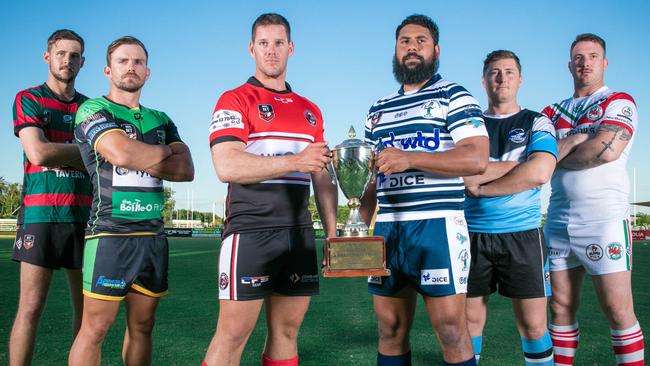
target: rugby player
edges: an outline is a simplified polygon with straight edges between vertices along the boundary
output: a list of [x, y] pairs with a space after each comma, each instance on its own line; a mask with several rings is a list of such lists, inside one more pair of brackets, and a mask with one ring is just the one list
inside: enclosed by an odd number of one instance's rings
[[84, 41], [76, 32], [66, 29], [56, 30], [49, 38], [43, 58], [48, 67], [47, 81], [42, 85], [21, 91], [16, 96], [13, 111], [14, 134], [19, 137], [24, 154], [23, 159], [24, 175], [16, 238], [14, 243], [12, 259], [20, 263], [20, 293], [16, 316], [9, 340], [9, 351], [10, 365], [26, 365], [31, 363], [38, 325], [47, 297], [54, 269], [65, 268], [67, 276], [73, 310], [73, 338], [79, 329], [82, 314], [81, 273], [84, 228], [88, 217], [92, 196], [90, 181], [82, 162], [78, 147], [74, 143], [74, 118], [79, 105], [88, 98], [74, 90], [75, 79], [83, 65]]
[[489, 144], [481, 110], [476, 100], [461, 86], [443, 79], [437, 72], [440, 50], [438, 42], [438, 27], [429, 17], [422, 15], [408, 16], [397, 28], [393, 70], [395, 78], [402, 86], [398, 91], [377, 101], [370, 109], [365, 129], [366, 141], [376, 145], [380, 151], [375, 161], [380, 175], [375, 186], [369, 188], [362, 198], [362, 215], [368, 224], [375, 209], [377, 196], [380, 205], [373, 234], [385, 237], [387, 262], [392, 275], [385, 277], [370, 277], [368, 288], [372, 294], [379, 325], [377, 365], [411, 365], [409, 335], [418, 293], [422, 295], [433, 327], [441, 345], [445, 365], [475, 365], [465, 314], [465, 295], [470, 262], [470, 251], [467, 227], [464, 217], [464, 185], [461, 176], [481, 174], [485, 169], [488, 161]]
[[553, 365], [553, 357], [551, 340], [547, 330], [546, 297], [550, 290], [547, 269], [546, 249], [541, 230], [541, 207], [540, 194], [541, 186], [550, 179], [556, 164], [557, 149], [553, 126], [548, 118], [536, 112], [521, 108], [517, 101], [517, 94], [522, 82], [521, 65], [518, 56], [510, 51], [499, 50], [489, 53], [484, 61], [482, 82], [487, 94], [488, 108], [483, 114], [490, 140], [490, 161], [484, 174], [464, 178], [469, 196], [466, 201], [465, 214], [470, 234], [471, 262], [467, 294], [467, 319], [474, 350], [478, 362], [482, 346], [482, 333], [487, 319], [489, 295], [498, 290], [501, 295], [511, 298], [516, 325], [519, 332], [526, 365]]
[[604, 83], [604, 73], [608, 66], [605, 41], [596, 34], [579, 34], [571, 45], [568, 67], [574, 82], [574, 96], [544, 108], [543, 112], [554, 124], [558, 140], [559, 162], [551, 180], [552, 190], [545, 229], [552, 285], [550, 333], [553, 341], [556, 365], [573, 365], [580, 334], [576, 315], [579, 305], [585, 272], [590, 274], [603, 312], [610, 326], [611, 340], [618, 365], [642, 365], [644, 361], [644, 345], [642, 332], [634, 312], [631, 284], [632, 242], [629, 218], [629, 182], [626, 165], [638, 123], [638, 112], [633, 98], [628, 94], [611, 90]]
[[126, 299], [127, 323], [122, 353], [123, 362], [127, 365], [151, 365], [152, 333], [156, 309], [160, 298], [167, 293], [168, 244], [164, 233], [162, 216], [164, 201], [162, 180], [189, 181], [193, 180], [194, 170], [189, 150], [182, 142], [173, 122], [166, 114], [143, 106], [139, 102], [142, 88], [151, 72], [147, 66], [148, 54], [144, 44], [134, 37], [124, 36], [108, 45], [107, 62], [104, 73], [110, 83], [108, 96], [88, 100], [80, 107], [75, 123], [75, 133], [85, 165], [91, 176], [94, 198], [86, 235], [83, 265], [84, 310], [81, 327], [70, 351], [69, 365], [100, 365], [101, 345], [117, 314], [121, 300]]
[[244, 85], [224, 93], [217, 102], [209, 129], [213, 164], [219, 179], [229, 184], [225, 227], [220, 251], [218, 276], [220, 305], [216, 331], [205, 356], [203, 365], [238, 365], [245, 345], [256, 323], [261, 307], [265, 306], [268, 331], [261, 361], [262, 365], [298, 365], [297, 336], [312, 295], [319, 294], [319, 273], [312, 222], [308, 209], [310, 181], [313, 185], [319, 211], [327, 236], [335, 236], [337, 191], [325, 167], [330, 161], [330, 152], [323, 138], [323, 120], [319, 107], [295, 92], [285, 80], [287, 63], [294, 50], [289, 23], [283, 16], [271, 13], [260, 15], [253, 24], [249, 51], [255, 62], [255, 73]]

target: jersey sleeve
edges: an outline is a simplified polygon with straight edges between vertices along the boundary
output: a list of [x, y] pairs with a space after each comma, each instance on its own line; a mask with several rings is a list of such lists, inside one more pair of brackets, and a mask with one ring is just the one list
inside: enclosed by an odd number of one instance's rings
[[164, 115], [168, 121], [168, 122], [165, 127], [165, 144], [169, 145], [175, 143], [184, 143], [181, 139], [181, 138], [176, 125], [175, 124], [167, 114], [164, 114]]
[[247, 144], [249, 135], [250, 123], [248, 120], [245, 106], [235, 93], [231, 91], [223, 94], [217, 103], [214, 110], [209, 128], [209, 142], [211, 147], [218, 143], [228, 141], [241, 141]]
[[600, 125], [606, 124], [615, 125], [625, 128], [632, 137], [638, 125], [638, 113], [635, 102], [632, 97], [625, 93], [616, 93], [611, 97], [612, 99], [606, 109]]
[[324, 134], [324, 120], [320, 108], [313, 103], [310, 102], [310, 103], [315, 111], [317, 119], [317, 121], [321, 121], [319, 130], [315, 133], [314, 138], [314, 142], [323, 142], [325, 141]]
[[557, 160], [558, 154], [557, 144], [555, 136], [555, 130], [552, 123], [549, 118], [543, 115], [540, 115], [535, 118], [533, 122], [531, 138], [527, 148], [527, 156], [535, 152], [544, 152], [552, 154]]
[[448, 108], [447, 121], [447, 126], [452, 138], [455, 143], [465, 138], [477, 136], [488, 136], [484, 121], [482, 112], [477, 100], [466, 90], [460, 86], [456, 85], [450, 88], [450, 100]]
[[123, 131], [116, 122], [111, 114], [107, 111], [103, 109], [97, 108], [90, 103], [84, 103], [79, 109], [75, 118], [75, 138], [80, 143], [88, 143], [94, 151], [96, 148], [96, 143], [107, 133], [114, 130]]
[[20, 129], [27, 127], [37, 127], [43, 129], [46, 122], [43, 120], [41, 115], [42, 109], [35, 96], [25, 91], [21, 91], [16, 96], [13, 107], [13, 115], [14, 133], [18, 138]]

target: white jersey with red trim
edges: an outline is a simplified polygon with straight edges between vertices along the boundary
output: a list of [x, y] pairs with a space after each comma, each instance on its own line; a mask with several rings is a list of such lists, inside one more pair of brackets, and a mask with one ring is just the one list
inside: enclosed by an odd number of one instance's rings
[[[220, 98], [215, 108], [209, 130], [210, 146], [227, 141], [240, 141], [246, 144], [245, 151], [260, 156], [281, 156], [299, 153], [312, 142], [323, 142], [323, 121], [321, 113], [317, 106], [305, 98], [293, 92], [288, 84], [286, 91], [277, 91], [266, 88], [253, 76], [247, 83], [233, 90], [225, 92]], [[229, 183], [224, 237], [234, 232], [256, 231], [268, 229], [307, 226], [311, 226], [312, 222], [308, 207], [311, 177], [306, 173], [295, 172], [287, 175], [253, 184]]]
[[548, 210], [548, 224], [559, 224], [601, 222], [624, 218], [629, 215], [629, 181], [626, 165], [633, 142], [638, 123], [638, 112], [633, 98], [626, 93], [614, 92], [604, 86], [590, 96], [577, 98], [570, 98], [547, 107], [542, 111], [554, 124], [558, 141], [577, 133], [595, 135], [602, 125], [615, 125], [625, 128], [632, 138], [618, 159], [593, 168], [581, 170], [570, 170], [557, 167], [551, 180], [552, 193]]

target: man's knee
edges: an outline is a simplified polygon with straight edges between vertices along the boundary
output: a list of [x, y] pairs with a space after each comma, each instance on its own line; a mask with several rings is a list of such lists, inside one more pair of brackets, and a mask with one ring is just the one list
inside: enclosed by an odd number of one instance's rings
[[572, 300], [568, 298], [553, 296], [550, 301], [549, 306], [552, 317], [555, 318], [561, 317], [564, 318], [573, 318], [576, 312], [579, 305], [579, 301]]
[[155, 323], [155, 315], [152, 314], [151, 316], [139, 319], [132, 320], [128, 322], [128, 327], [130, 332], [136, 332], [141, 334], [145, 334], [147, 335], [152, 333]]
[[464, 338], [468, 336], [467, 331], [467, 326], [462, 316], [457, 318], [451, 318], [439, 320], [434, 324], [434, 327], [441, 343], [447, 345], [453, 345], [461, 343]]
[[44, 297], [36, 296], [20, 303], [17, 313], [17, 317], [24, 321], [33, 322], [31, 323], [38, 322], [40, 318], [45, 306], [46, 298]]
[[103, 317], [89, 317], [83, 320], [82, 325], [80, 332], [77, 337], [82, 336], [92, 343], [97, 344], [102, 342], [114, 322], [114, 319], [107, 318]]
[[615, 302], [607, 304], [604, 309], [605, 314], [610, 323], [610, 325], [616, 329], [620, 329], [625, 328], [631, 326], [630, 324], [634, 324], [636, 320], [633, 309], [630, 302], [624, 301], [620, 302]]

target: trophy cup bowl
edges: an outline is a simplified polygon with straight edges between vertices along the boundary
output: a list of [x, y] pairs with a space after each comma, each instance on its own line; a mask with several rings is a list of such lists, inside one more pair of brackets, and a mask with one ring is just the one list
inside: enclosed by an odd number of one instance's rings
[[342, 232], [342, 237], [328, 238], [326, 244], [325, 256], [326, 262], [323, 272], [325, 277], [386, 276], [390, 273], [386, 268], [384, 237], [368, 236], [368, 227], [362, 220], [359, 212], [360, 200], [369, 184], [373, 181], [374, 169], [374, 151], [372, 145], [355, 138], [356, 134], [352, 126], [348, 134], [349, 138], [332, 149], [332, 162], [334, 175], [342, 191], [347, 199], [350, 212]]

